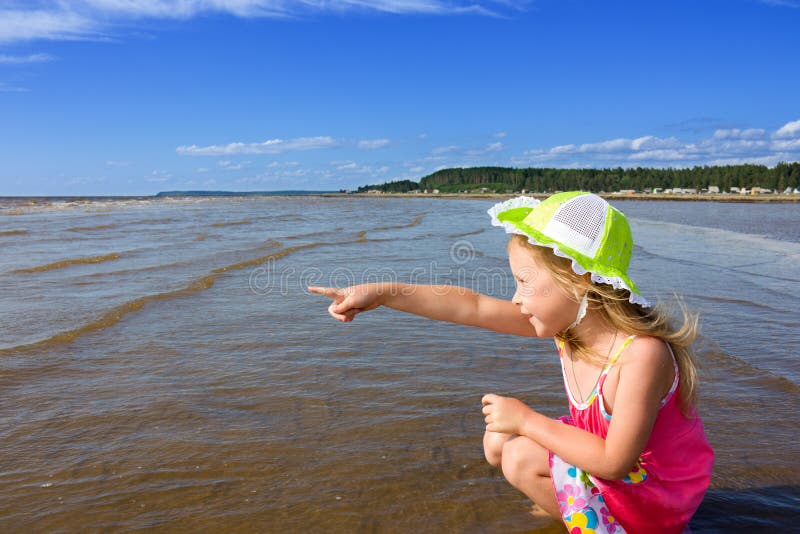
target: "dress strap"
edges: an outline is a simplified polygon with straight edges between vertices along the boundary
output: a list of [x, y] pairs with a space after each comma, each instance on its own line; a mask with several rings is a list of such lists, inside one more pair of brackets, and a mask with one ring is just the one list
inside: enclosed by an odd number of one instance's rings
[[606, 412], [603, 396], [603, 389], [608, 373], [612, 367], [624, 350], [637, 335], [631, 335], [626, 339], [616, 353], [611, 357], [601, 373], [596, 387], [600, 401], [600, 411], [606, 420], [611, 420], [611, 415]]
[[617, 361], [619, 357], [627, 346], [629, 345], [631, 341], [636, 338], [636, 335], [634, 334], [625, 339], [623, 343], [616, 353], [609, 359], [603, 372], [607, 372], [613, 364]]
[[616, 353], [609, 359], [602, 371], [600, 376], [598, 380], [598, 388], [602, 393], [602, 388], [604, 384], [606, 377], [610, 370], [616, 362], [624, 350], [637, 335], [632, 335], [625, 339], [623, 343]]

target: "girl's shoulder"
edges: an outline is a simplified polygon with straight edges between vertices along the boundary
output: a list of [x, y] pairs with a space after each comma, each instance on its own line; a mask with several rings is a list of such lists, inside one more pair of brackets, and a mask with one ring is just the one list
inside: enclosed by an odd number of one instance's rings
[[628, 388], [632, 387], [643, 392], [655, 402], [663, 399], [668, 392], [675, 378], [675, 369], [671, 352], [667, 343], [657, 337], [637, 335], [625, 348], [612, 368], [603, 390], [606, 404], [609, 410], [613, 409], [617, 392], [623, 382], [629, 384]]
[[626, 376], [660, 385], [659, 389], [668, 389], [674, 378], [675, 363], [669, 345], [663, 340], [657, 337], [637, 335], [627, 346], [618, 360], [620, 381]]
[[659, 367], [663, 365], [672, 368], [673, 357], [668, 344], [660, 338], [652, 336], [640, 335], [636, 335], [628, 344], [619, 357], [617, 363], [623, 366], [634, 366]]

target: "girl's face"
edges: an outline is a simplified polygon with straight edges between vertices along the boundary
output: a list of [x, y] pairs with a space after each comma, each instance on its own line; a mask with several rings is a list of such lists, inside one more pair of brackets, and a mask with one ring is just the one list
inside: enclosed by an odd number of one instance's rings
[[512, 273], [516, 281], [516, 291], [512, 299], [513, 303], [518, 305], [521, 313], [530, 316], [529, 321], [534, 327], [537, 337], [552, 337], [563, 330], [573, 322], [578, 311], [579, 303], [571, 296], [566, 294], [547, 269], [537, 264], [531, 253], [515, 241], [511, 241], [508, 247], [509, 261]]

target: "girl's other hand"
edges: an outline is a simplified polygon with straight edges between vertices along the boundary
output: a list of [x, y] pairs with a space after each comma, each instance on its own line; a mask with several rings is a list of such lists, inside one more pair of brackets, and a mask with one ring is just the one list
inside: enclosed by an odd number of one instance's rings
[[526, 417], [532, 410], [522, 402], [514, 398], [500, 396], [493, 394], [487, 394], [482, 399], [483, 408], [481, 412], [485, 415], [486, 431], [497, 432], [507, 434], [520, 434]]
[[328, 309], [329, 314], [334, 318], [342, 322], [351, 322], [358, 313], [376, 308], [380, 305], [380, 292], [371, 284], [363, 284], [365, 285], [353, 286], [345, 288], [338, 288], [311, 286], [307, 287], [309, 292], [325, 296], [333, 300]]

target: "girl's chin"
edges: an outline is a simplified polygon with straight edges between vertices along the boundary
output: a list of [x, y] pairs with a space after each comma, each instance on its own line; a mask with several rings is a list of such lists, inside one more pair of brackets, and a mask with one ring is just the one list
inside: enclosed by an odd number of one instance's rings
[[549, 338], [554, 336], [558, 331], [550, 332], [551, 329], [548, 328], [538, 320], [534, 315], [529, 318], [529, 322], [533, 327], [536, 333], [536, 336], [542, 338]]
[[529, 322], [535, 330], [537, 337], [546, 337], [541, 335], [541, 333], [543, 329], [543, 325], [534, 317], [536, 316], [532, 316], [529, 318]]

